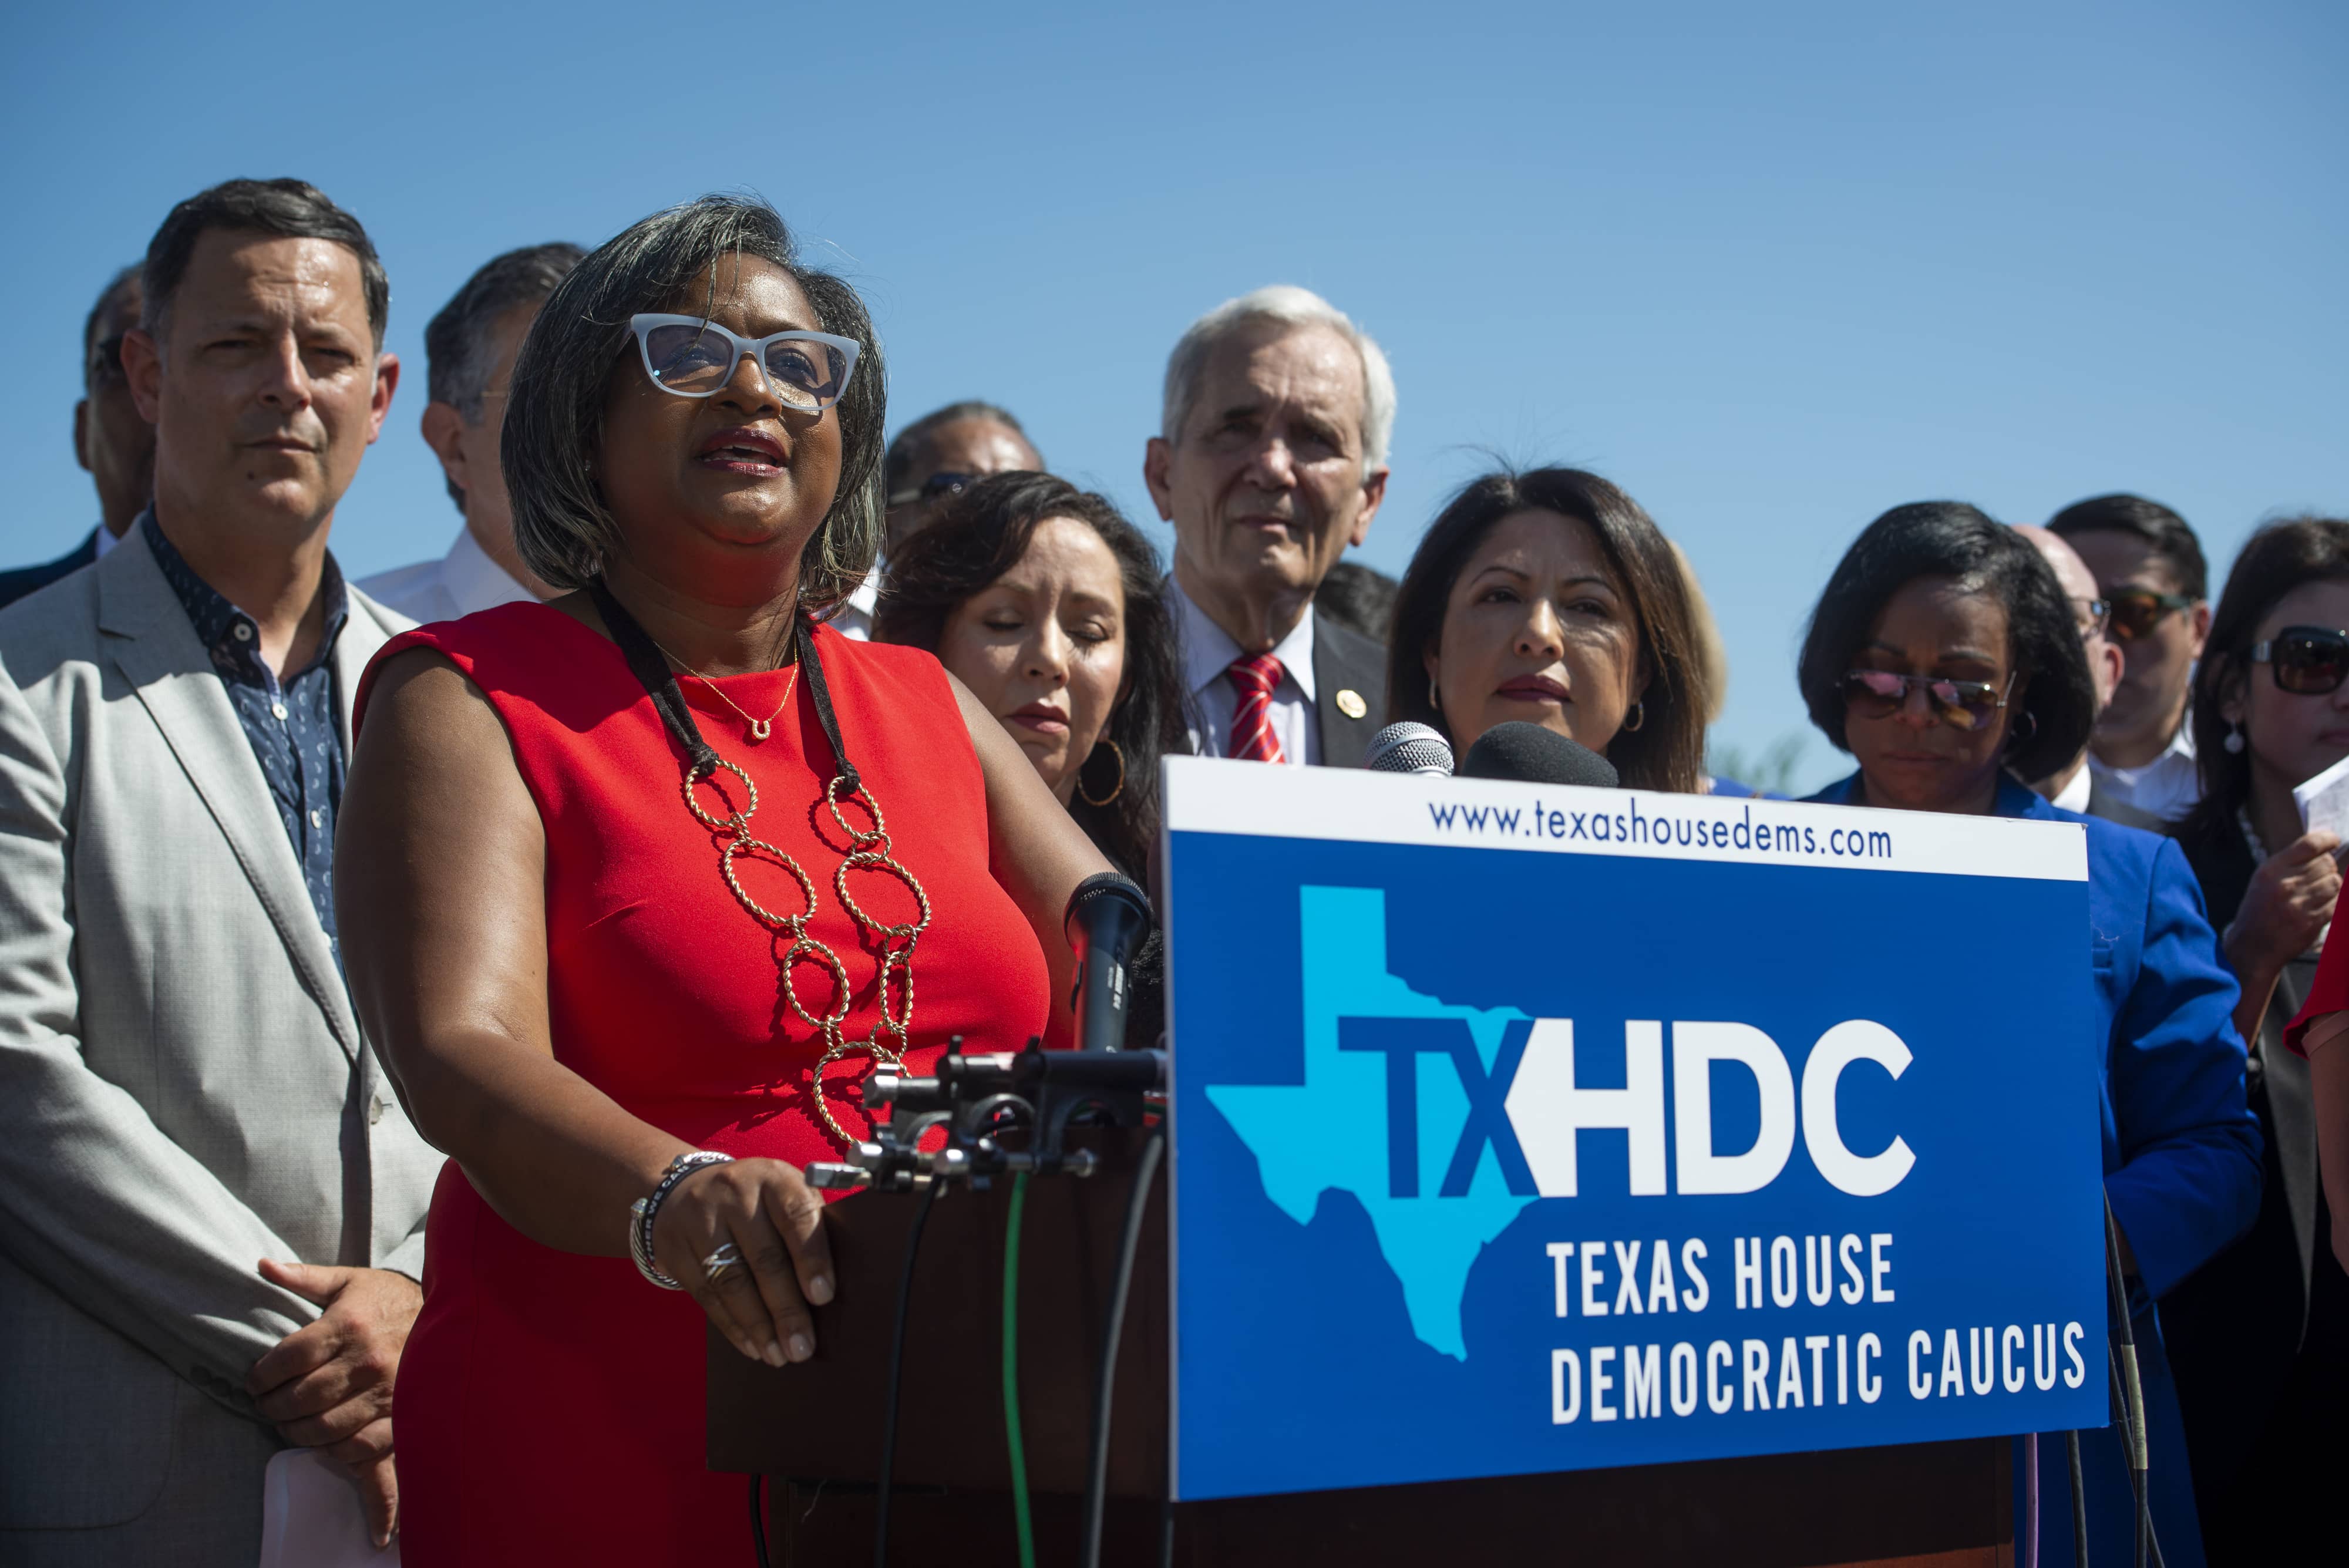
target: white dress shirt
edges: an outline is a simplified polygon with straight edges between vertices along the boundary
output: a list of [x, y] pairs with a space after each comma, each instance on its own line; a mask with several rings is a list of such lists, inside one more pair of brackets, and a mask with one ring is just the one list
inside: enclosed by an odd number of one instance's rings
[[857, 640], [870, 640], [877, 603], [877, 597], [886, 562], [877, 561], [875, 565], [837, 610], [829, 624], [844, 637]]
[[2152, 761], [2136, 769], [2106, 766], [2091, 755], [2089, 765], [2108, 795], [2169, 823], [2181, 819], [2199, 803], [2201, 792], [2191, 731], [2191, 713], [2189, 709], [2168, 747]]
[[119, 537], [101, 523], [95, 532], [94, 549], [94, 560], [104, 558], [119, 541]]
[[[1186, 728], [1194, 754], [1226, 756], [1237, 697], [1226, 671], [1244, 653], [1235, 640], [1197, 607], [1170, 575], [1167, 585], [1183, 655]], [[1283, 665], [1283, 675], [1270, 699], [1268, 718], [1287, 763], [1313, 766], [1320, 761], [1313, 668], [1315, 618], [1310, 605], [1298, 625], [1270, 652]]]
[[2059, 809], [2083, 815], [2086, 815], [2093, 792], [2094, 776], [2089, 767], [2083, 766], [2075, 775], [2050, 801], [2050, 805]]
[[483, 550], [467, 527], [460, 529], [454, 544], [443, 557], [386, 571], [361, 580], [355, 585], [374, 600], [420, 623], [451, 620], [502, 604], [532, 600], [535, 597]]

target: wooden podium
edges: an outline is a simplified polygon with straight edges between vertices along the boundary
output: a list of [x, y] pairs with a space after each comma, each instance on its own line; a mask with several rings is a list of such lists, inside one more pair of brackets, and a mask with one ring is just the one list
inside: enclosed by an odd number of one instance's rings
[[[1377, 1568], [1498, 1561], [1785, 1568], [1865, 1563], [1938, 1568], [2011, 1568], [2010, 1443], [1985, 1439], [1166, 1505], [1169, 1303], [1164, 1179], [1153, 1196], [1120, 1347], [1102, 1563], [1147, 1568], [1158, 1563], [1163, 1530], [1174, 1531], [1173, 1562], [1185, 1568], [1285, 1568], [1323, 1563]], [[713, 1469], [768, 1477], [766, 1526], [772, 1563], [808, 1568], [871, 1561], [888, 1340], [914, 1196], [858, 1193], [832, 1205], [828, 1221], [841, 1290], [816, 1316], [819, 1354], [808, 1363], [772, 1370], [711, 1335], [709, 1353], [709, 1463]], [[1000, 1370], [1003, 1243], [1010, 1188], [1001, 1181], [985, 1192], [952, 1186], [935, 1203], [917, 1264], [905, 1359], [892, 1520], [892, 1560], [913, 1565], [1016, 1563]], [[1076, 1564], [1093, 1364], [1139, 1134], [1087, 1138], [1106, 1157], [1102, 1175], [1031, 1180], [1026, 1199], [1019, 1294], [1022, 1418], [1039, 1564]]]

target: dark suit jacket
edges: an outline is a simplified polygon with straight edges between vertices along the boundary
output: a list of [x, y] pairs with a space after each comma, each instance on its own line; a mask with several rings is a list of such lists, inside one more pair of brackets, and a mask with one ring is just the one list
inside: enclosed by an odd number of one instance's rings
[[[1330, 617], [1317, 615], [1314, 631], [1314, 675], [1321, 766], [1360, 767], [1370, 740], [1386, 723], [1383, 703], [1386, 672], [1386, 651], [1378, 643], [1333, 621]], [[1345, 711], [1357, 704], [1349, 699], [1359, 699], [1359, 717]]]
[[78, 546], [65, 556], [45, 564], [0, 572], [0, 608], [95, 562], [97, 533], [94, 528]]

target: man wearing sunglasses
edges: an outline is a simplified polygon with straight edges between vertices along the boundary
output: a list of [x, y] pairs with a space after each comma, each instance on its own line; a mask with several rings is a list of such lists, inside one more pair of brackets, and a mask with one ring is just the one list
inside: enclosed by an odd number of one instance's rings
[[849, 598], [833, 623], [843, 635], [867, 639], [889, 555], [933, 522], [978, 479], [1006, 472], [1045, 472], [1045, 462], [1016, 417], [999, 404], [968, 399], [936, 410], [904, 427], [886, 448], [883, 467], [887, 506], [884, 557]]
[[[2060, 536], [2041, 526], [2020, 525], [2014, 530], [2027, 539], [2047, 562], [2072, 607], [2084, 643], [2099, 716], [2109, 705], [2123, 672], [2124, 655], [2109, 635], [2109, 605], [2100, 597], [2095, 579], [2078, 554]], [[2067, 765], [2046, 778], [2030, 782], [2033, 789], [2058, 808], [2097, 816], [2142, 830], [2159, 832], [2161, 820], [2115, 797], [2089, 764], [2089, 751], [2085, 747]]]
[[132, 398], [120, 358], [123, 336], [137, 325], [142, 299], [139, 268], [133, 265], [114, 275], [86, 320], [83, 343], [84, 393], [74, 412], [76, 459], [93, 478], [99, 500], [100, 523], [76, 548], [56, 560], [0, 574], [0, 607], [11, 603], [98, 559], [119, 539], [147, 504], [152, 488], [154, 433]]
[[2195, 533], [2178, 514], [2154, 501], [2116, 493], [2076, 503], [2057, 514], [2047, 525], [2086, 563], [2108, 607], [2108, 634], [2123, 653], [2124, 673], [2097, 724], [2090, 749], [2090, 765], [2105, 793], [2167, 822], [2181, 819], [2200, 796], [2188, 707], [2194, 669], [2203, 651], [2210, 622], [2205, 559]]

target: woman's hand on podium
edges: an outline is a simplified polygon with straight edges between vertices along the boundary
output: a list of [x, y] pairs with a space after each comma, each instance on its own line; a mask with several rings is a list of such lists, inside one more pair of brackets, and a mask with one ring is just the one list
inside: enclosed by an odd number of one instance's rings
[[717, 1328], [747, 1356], [776, 1366], [808, 1359], [815, 1352], [811, 1306], [830, 1303], [836, 1287], [823, 1221], [823, 1203], [794, 1165], [774, 1159], [746, 1159], [706, 1167], [683, 1179], [658, 1208], [652, 1241], [658, 1267], [686, 1286]]

